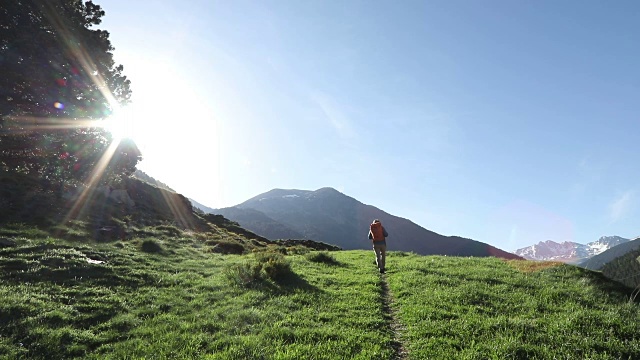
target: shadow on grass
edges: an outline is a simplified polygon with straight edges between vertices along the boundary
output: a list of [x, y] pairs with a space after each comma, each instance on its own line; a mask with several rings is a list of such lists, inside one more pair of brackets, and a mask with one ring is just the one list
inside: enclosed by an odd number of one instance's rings
[[281, 291], [288, 293], [294, 292], [298, 290], [302, 290], [307, 292], [311, 292], [318, 293], [323, 291], [315, 286], [310, 284], [308, 281], [299, 275], [293, 272], [292, 272], [280, 278], [277, 282]]
[[[122, 286], [136, 288], [140, 286], [157, 284], [157, 277], [151, 273], [124, 268], [120, 270], [109, 264], [95, 264], [89, 263], [89, 256], [69, 246], [50, 244], [41, 245], [0, 251], [0, 256], [8, 258], [0, 261], [0, 275], [4, 281], [12, 283], [47, 283], [59, 285], [74, 285], [87, 284], [107, 286]], [[95, 259], [95, 253], [90, 257]]]
[[[521, 276], [504, 277], [500, 278], [488, 273], [484, 275], [472, 273], [452, 273], [441, 269], [419, 268], [413, 269], [425, 276], [430, 276], [434, 278], [433, 282], [441, 286], [459, 286], [464, 283], [474, 282], [479, 283], [490, 288], [496, 286], [508, 286], [514, 289], [520, 289], [531, 293], [540, 292], [540, 288], [556, 282], [560, 284], [567, 282], [577, 283], [582, 282], [595, 288], [608, 296], [614, 301], [631, 301], [635, 303], [640, 303], [640, 296], [633, 296], [633, 289], [607, 277], [603, 273], [557, 262], [553, 263], [549, 262], [543, 263], [516, 261], [509, 264], [522, 274], [526, 274], [526, 278], [535, 277], [548, 278], [542, 282], [526, 280]], [[521, 266], [516, 268], [513, 264]]]
[[324, 291], [311, 284], [305, 279], [299, 275], [293, 272], [292, 272], [285, 275], [283, 275], [274, 280], [266, 280], [262, 279], [253, 283], [249, 288], [268, 292], [272, 296], [292, 294], [298, 292], [321, 293]]
[[589, 279], [589, 285], [593, 286], [604, 293], [614, 295], [618, 295], [622, 298], [635, 303], [640, 303], [640, 297], [637, 296], [633, 297], [634, 289], [627, 286], [617, 281], [611, 279], [607, 277], [601, 272], [570, 265], [563, 265], [556, 267], [543, 270], [541, 272], [557, 278], [566, 278], [567, 274], [578, 281], [582, 279]]
[[333, 267], [348, 268], [352, 266], [348, 263], [343, 262], [336, 260], [333, 261], [321, 262], [322, 264]]
[[344, 267], [347, 265], [340, 262], [332, 255], [327, 252], [321, 251], [323, 252], [314, 252], [310, 253], [305, 256], [306, 259], [311, 262], [325, 264], [325, 265], [334, 266]]

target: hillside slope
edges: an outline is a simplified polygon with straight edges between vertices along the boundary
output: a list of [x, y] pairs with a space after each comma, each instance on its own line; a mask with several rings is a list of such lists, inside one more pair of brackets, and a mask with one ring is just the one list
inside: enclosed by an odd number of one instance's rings
[[[367, 236], [369, 225], [373, 219], [380, 219], [389, 233], [388, 246], [391, 250], [412, 251], [423, 255], [434, 254], [460, 256], [493, 256], [511, 259], [521, 258], [515, 255], [478, 241], [454, 236], [444, 236], [428, 230], [406, 219], [389, 214], [373, 206], [364, 204], [331, 188], [322, 188], [315, 191], [275, 189], [257, 196], [231, 208], [217, 209], [215, 212], [235, 221], [254, 232], [271, 239], [281, 238], [284, 229], [301, 234], [304, 238], [316, 240], [336, 245], [344, 249], [367, 249], [371, 246]], [[276, 223], [282, 224], [279, 228]]]
[[262, 235], [270, 239], [311, 239], [311, 237], [307, 237], [302, 233], [291, 228], [291, 227], [284, 224], [271, 218], [262, 212], [252, 208], [230, 207], [232, 208], [216, 209], [211, 212], [221, 214], [225, 217], [237, 222], [244, 227]]
[[640, 248], [640, 238], [638, 238], [627, 242], [626, 242], [611, 248], [601, 253], [590, 258], [579, 264], [579, 265], [588, 269], [595, 270], [599, 270], [606, 264], [614, 260], [615, 259]]
[[87, 188], [55, 188], [43, 181], [25, 175], [0, 173], [0, 205], [0, 223], [21, 222], [43, 226], [58, 225], [70, 220], [79, 220], [86, 221], [96, 228], [107, 226], [124, 226], [124, 218], [129, 222], [142, 225], [150, 225], [164, 223], [170, 223], [183, 228], [198, 228], [206, 225], [194, 213], [191, 203], [183, 196], [172, 191], [160, 188], [135, 178], [126, 179], [116, 185]]
[[609, 278], [620, 282], [631, 288], [640, 289], [640, 248], [636, 248], [628, 252], [621, 256], [617, 257], [603, 265], [601, 268], [602, 273]]
[[[480, 258], [439, 257], [391, 252], [388, 260], [389, 270], [385, 276], [375, 272], [370, 251], [341, 251], [328, 254], [270, 251], [245, 255], [224, 255], [212, 253], [206, 239], [191, 232], [160, 233], [113, 243], [91, 244], [66, 242], [49, 238], [39, 238], [25, 229], [13, 229], [16, 244], [0, 250], [0, 358], [59, 359], [115, 359], [130, 358], [231, 359], [249, 358], [396, 359], [398, 345], [408, 352], [407, 359], [562, 358], [634, 359], [640, 356], [640, 328], [638, 304], [628, 303], [628, 289], [588, 270], [560, 264]], [[261, 273], [251, 273], [256, 264], [262, 266]], [[153, 241], [158, 247], [144, 246]]]
[[371, 251], [317, 252], [310, 248], [335, 250], [324, 243], [272, 242], [221, 216], [196, 214], [185, 197], [133, 179], [110, 191], [119, 195], [96, 191], [59, 201], [56, 192], [31, 179], [0, 176], [0, 202], [11, 208], [0, 219], [0, 359], [109, 359], [142, 358], [208, 359], [301, 358], [336, 359], [398, 359], [500, 358], [527, 359], [567, 358], [640, 359], [640, 326], [639, 304], [628, 301], [632, 290], [593, 271], [563, 264], [500, 259], [421, 255], [390, 251], [385, 275], [376, 272]]
[[[23, 228], [31, 229], [41, 237], [51, 236], [69, 241], [81, 241], [86, 243], [122, 241], [144, 237], [150, 235], [181, 233], [185, 231], [199, 234], [212, 245], [223, 242], [215, 251], [240, 253], [251, 250], [257, 246], [262, 247], [274, 242], [253, 233], [224, 218], [211, 215], [204, 215], [196, 213], [188, 199], [172, 191], [158, 187], [136, 178], [130, 178], [111, 186], [103, 186], [91, 188], [72, 188], [62, 189], [49, 187], [47, 183], [25, 175], [0, 173], [0, 227], [6, 235], [20, 234]], [[320, 244], [319, 248], [329, 248], [324, 244]], [[12, 242], [11, 238], [7, 238], [7, 242]]]
[[400, 258], [392, 257], [390, 263], [397, 263], [397, 268], [389, 277], [389, 286], [397, 301], [400, 319], [406, 327], [406, 347], [413, 359], [637, 359], [640, 355], [640, 334], [635, 332], [639, 330], [640, 305], [628, 301], [631, 290], [606, 278], [602, 274], [562, 263], [527, 261], [502, 261], [495, 259], [408, 256]]

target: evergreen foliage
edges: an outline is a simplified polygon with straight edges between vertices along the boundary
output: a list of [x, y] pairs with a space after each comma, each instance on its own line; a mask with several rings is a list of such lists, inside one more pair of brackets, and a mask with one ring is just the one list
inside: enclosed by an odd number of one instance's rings
[[94, 173], [96, 166], [113, 142], [111, 135], [100, 125], [100, 121], [109, 115], [119, 106], [128, 103], [130, 96], [130, 83], [123, 74], [123, 67], [114, 63], [108, 31], [92, 28], [100, 23], [105, 13], [100, 6], [91, 1], [69, 0], [22, 0], [0, 2], [0, 96], [0, 170], [37, 175], [46, 183], [61, 184], [74, 184], [99, 179], [103, 181], [132, 173], [141, 155], [135, 143], [127, 140], [115, 145], [103, 172]]

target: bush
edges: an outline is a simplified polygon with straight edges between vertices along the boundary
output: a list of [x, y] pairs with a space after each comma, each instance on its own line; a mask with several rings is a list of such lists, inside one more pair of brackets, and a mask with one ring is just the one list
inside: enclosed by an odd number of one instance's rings
[[234, 284], [247, 287], [257, 284], [264, 281], [278, 281], [282, 280], [293, 273], [289, 263], [282, 254], [271, 252], [261, 252], [256, 253], [253, 261], [235, 265], [228, 268], [225, 272], [225, 276]]
[[298, 255], [302, 255], [307, 254], [311, 251], [310, 250], [308, 247], [302, 246], [291, 246], [286, 248], [287, 254]]
[[292, 273], [292, 271], [289, 263], [282, 254], [265, 252], [266, 253], [256, 253], [256, 259], [261, 266], [263, 271], [267, 278], [274, 280], [278, 280]]
[[227, 279], [232, 283], [236, 285], [245, 287], [249, 287], [254, 284], [261, 280], [260, 272], [261, 268], [251, 264], [247, 263], [243, 263], [241, 264], [237, 264], [225, 269], [224, 274]]
[[278, 280], [292, 273], [292, 271], [289, 263], [282, 254], [273, 252], [259, 252], [255, 253], [255, 257], [257, 265], [261, 268], [261, 273], [266, 276], [266, 278], [273, 280]]
[[183, 231], [175, 226], [171, 225], [160, 225], [155, 227], [155, 229], [163, 234], [163, 235], [171, 237], [176, 237], [181, 236], [183, 235]]
[[213, 247], [209, 250], [214, 253], [227, 254], [243, 254], [245, 251], [245, 247], [241, 243], [233, 241], [219, 240], [209, 240], [205, 242], [205, 244]]
[[326, 252], [322, 251], [320, 252], [312, 252], [306, 255], [306, 259], [312, 262], [323, 263], [327, 264], [334, 265], [339, 263], [333, 256]]
[[149, 253], [159, 253], [163, 252], [163, 247], [159, 243], [154, 240], [150, 239], [146, 240], [144, 240], [141, 246], [142, 251]]

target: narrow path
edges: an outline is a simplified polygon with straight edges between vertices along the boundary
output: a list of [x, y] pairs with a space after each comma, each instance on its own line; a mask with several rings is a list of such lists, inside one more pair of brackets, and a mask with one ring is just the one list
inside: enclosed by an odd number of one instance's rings
[[405, 329], [396, 316], [396, 312], [393, 308], [392, 305], [394, 301], [389, 289], [386, 274], [381, 274], [381, 291], [383, 303], [383, 313], [388, 327], [392, 330], [393, 336], [392, 343], [391, 345], [395, 351], [394, 360], [399, 360], [406, 359], [408, 354], [401, 340], [402, 334]]

